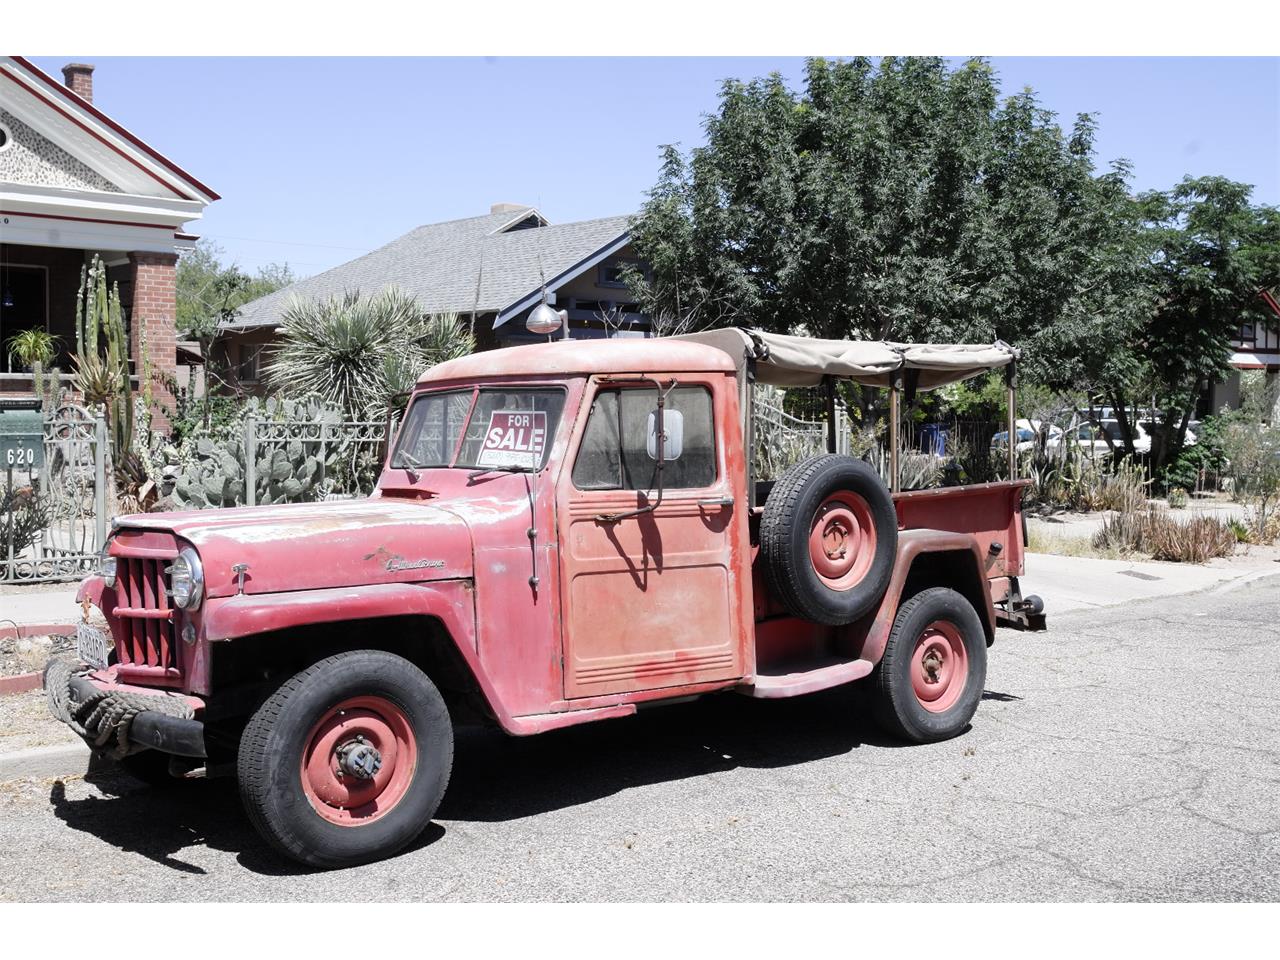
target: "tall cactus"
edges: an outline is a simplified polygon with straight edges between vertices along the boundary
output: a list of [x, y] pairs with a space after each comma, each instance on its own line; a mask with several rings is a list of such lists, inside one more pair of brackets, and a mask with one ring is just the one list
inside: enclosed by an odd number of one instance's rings
[[78, 384], [87, 401], [104, 403], [110, 424], [113, 460], [118, 465], [133, 446], [134, 401], [128, 369], [128, 344], [118, 286], [114, 283], [108, 291], [106, 267], [96, 254], [89, 265], [83, 269], [77, 299], [76, 334], [76, 362]]

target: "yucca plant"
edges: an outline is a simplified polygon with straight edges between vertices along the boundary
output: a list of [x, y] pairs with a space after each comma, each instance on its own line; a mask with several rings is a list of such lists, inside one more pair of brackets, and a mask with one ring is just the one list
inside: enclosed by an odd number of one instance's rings
[[348, 417], [382, 418], [395, 395], [411, 388], [425, 370], [442, 361], [471, 353], [475, 341], [456, 314], [427, 315], [413, 297], [393, 287], [373, 296], [363, 297], [357, 291], [318, 301], [293, 300], [282, 317], [281, 342], [265, 372], [275, 388], [296, 395], [313, 395], [338, 406]]

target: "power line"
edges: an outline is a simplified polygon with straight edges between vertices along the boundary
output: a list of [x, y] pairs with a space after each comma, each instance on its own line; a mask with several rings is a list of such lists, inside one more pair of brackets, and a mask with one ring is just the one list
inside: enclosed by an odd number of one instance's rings
[[264, 243], [289, 246], [305, 246], [354, 251], [365, 251], [369, 248], [298, 241], [272, 240], [268, 239], [243, 237], [230, 235], [216, 234], [201, 234], [211, 239], [224, 240], [238, 240], [246, 242]]

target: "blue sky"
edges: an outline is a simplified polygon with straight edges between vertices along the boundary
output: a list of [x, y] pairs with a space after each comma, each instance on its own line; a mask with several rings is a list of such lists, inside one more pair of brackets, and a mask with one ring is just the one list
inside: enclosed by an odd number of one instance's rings
[[[420, 224], [486, 213], [496, 200], [535, 204], [556, 223], [636, 210], [657, 174], [659, 144], [675, 141], [689, 147], [701, 143], [701, 117], [715, 108], [719, 82], [726, 77], [747, 79], [777, 70], [798, 87], [804, 62], [795, 58], [727, 58], [509, 59], [118, 58], [75, 56], [33, 58], [52, 76], [71, 59], [95, 62], [95, 104], [223, 195], [193, 230], [214, 240], [246, 270], [286, 260], [301, 274], [315, 273], [368, 251]], [[1080, 110], [1099, 114], [1099, 159], [1130, 158], [1136, 189], [1169, 187], [1186, 174], [1218, 174], [1256, 185], [1255, 201], [1280, 204], [1280, 58], [1032, 58], [993, 58], [1006, 93], [1030, 86], [1067, 122]]]

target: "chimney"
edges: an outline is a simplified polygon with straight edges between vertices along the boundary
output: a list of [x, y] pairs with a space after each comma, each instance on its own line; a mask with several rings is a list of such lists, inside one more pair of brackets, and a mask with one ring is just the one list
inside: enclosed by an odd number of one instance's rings
[[65, 86], [86, 101], [92, 104], [93, 96], [93, 85], [92, 76], [94, 69], [94, 65], [81, 63], [68, 63], [62, 69]]
[[491, 204], [491, 214], [508, 213], [512, 213], [530, 209], [529, 205], [516, 203], [501, 202]]

